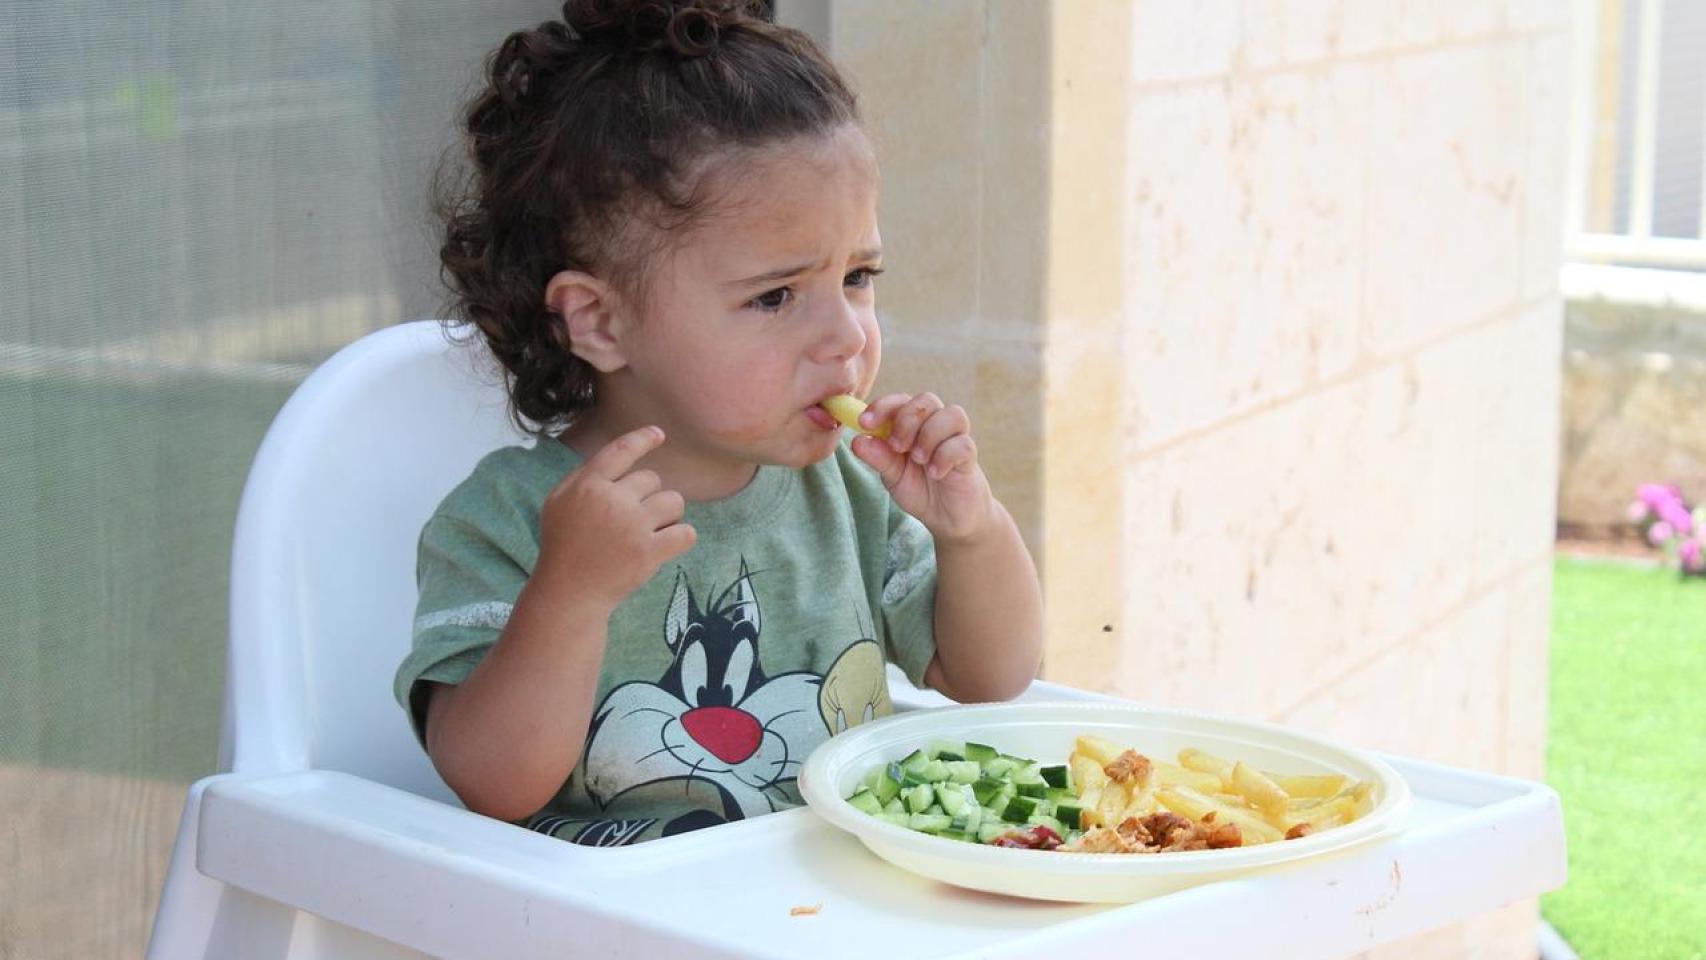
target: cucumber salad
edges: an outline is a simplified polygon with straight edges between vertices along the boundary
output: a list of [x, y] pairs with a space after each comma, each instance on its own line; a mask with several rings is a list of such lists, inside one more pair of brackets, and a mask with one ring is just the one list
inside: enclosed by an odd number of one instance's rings
[[898, 826], [958, 841], [1050, 850], [1079, 838], [1082, 812], [1067, 765], [1045, 765], [1030, 759], [1004, 754], [985, 744], [939, 742], [870, 771], [847, 801], [857, 809]]

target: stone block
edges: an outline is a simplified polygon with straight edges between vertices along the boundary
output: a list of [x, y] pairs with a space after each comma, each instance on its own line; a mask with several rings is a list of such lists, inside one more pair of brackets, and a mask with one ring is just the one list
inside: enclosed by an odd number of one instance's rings
[[1369, 354], [1384, 356], [1515, 305], [1520, 298], [1523, 240], [1523, 177], [1528, 158], [1530, 80], [1526, 42], [1510, 41], [1440, 49], [1377, 62], [1370, 72], [1371, 99], [1379, 108], [1370, 111], [1368, 174], [1368, 266], [1362, 295]]
[[1370, 108], [1368, 68], [1356, 64], [1327, 71], [1137, 93], [1131, 107], [1128, 151], [1132, 189], [1126, 274], [1134, 367], [1150, 373], [1135, 378], [1133, 421], [1143, 447], [1344, 373], [1356, 361], [1361, 282], [1365, 263], [1366, 130]]

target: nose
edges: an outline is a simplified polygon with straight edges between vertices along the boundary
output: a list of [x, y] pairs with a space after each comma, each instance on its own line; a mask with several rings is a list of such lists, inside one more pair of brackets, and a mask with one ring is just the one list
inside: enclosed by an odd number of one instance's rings
[[835, 362], [843, 362], [859, 355], [864, 351], [868, 339], [865, 329], [864, 317], [860, 306], [852, 302], [843, 293], [831, 300], [821, 321], [823, 328], [818, 345], [819, 359]]

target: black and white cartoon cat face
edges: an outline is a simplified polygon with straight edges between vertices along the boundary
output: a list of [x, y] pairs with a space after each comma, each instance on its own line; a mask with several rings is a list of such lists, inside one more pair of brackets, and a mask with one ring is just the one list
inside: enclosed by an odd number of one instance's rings
[[680, 779], [685, 795], [710, 784], [719, 793], [726, 821], [777, 810], [791, 802], [783, 788], [795, 779], [806, 754], [827, 734], [816, 711], [821, 677], [800, 671], [770, 678], [763, 670], [758, 651], [763, 619], [751, 575], [743, 561], [736, 581], [702, 611], [684, 574], [679, 572], [664, 620], [664, 641], [674, 657], [657, 683], [629, 682], [611, 691], [594, 716], [584, 763], [585, 781], [590, 796], [603, 807], [623, 793], [645, 785]]

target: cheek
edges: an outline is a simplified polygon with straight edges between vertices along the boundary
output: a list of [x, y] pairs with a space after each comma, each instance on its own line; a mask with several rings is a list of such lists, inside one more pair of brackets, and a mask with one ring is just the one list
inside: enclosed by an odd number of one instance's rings
[[873, 317], [865, 325], [866, 345], [861, 354], [864, 364], [864, 381], [860, 395], [867, 395], [878, 373], [882, 355], [881, 330]]

